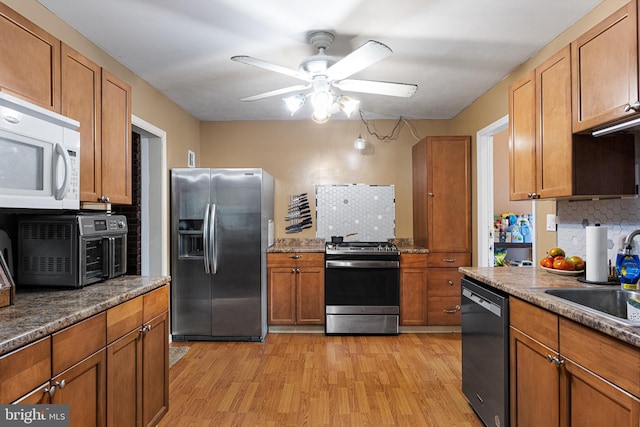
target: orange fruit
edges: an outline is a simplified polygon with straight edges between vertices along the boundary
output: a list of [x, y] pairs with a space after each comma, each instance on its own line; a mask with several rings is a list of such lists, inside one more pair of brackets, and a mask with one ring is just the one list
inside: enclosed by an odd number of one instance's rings
[[567, 258], [568, 261], [572, 262], [575, 266], [575, 270], [584, 270], [585, 266], [585, 261], [578, 256], [573, 255], [573, 256]]

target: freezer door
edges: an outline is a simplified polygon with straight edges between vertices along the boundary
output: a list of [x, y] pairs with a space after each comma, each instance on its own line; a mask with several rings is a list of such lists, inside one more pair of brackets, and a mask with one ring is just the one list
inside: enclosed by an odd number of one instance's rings
[[210, 169], [171, 169], [171, 274], [172, 278], [171, 291], [171, 330], [173, 336], [208, 336], [212, 335], [211, 314], [211, 276], [204, 271], [204, 219], [210, 193]]
[[216, 205], [215, 234], [216, 240], [213, 244], [215, 248], [217, 271], [212, 277], [212, 333], [217, 337], [241, 338], [262, 337], [265, 333], [262, 324], [263, 313], [262, 294], [262, 235], [261, 200], [262, 174], [260, 169], [213, 169], [211, 183], [211, 203]]

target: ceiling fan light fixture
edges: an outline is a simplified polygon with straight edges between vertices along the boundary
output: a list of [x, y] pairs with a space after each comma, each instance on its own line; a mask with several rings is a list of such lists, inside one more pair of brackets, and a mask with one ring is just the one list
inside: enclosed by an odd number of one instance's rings
[[337, 102], [340, 108], [347, 116], [347, 117], [351, 117], [352, 113], [357, 109], [360, 101], [351, 98], [345, 95], [341, 95], [343, 96], [338, 97]]
[[328, 112], [334, 102], [334, 96], [330, 91], [326, 90], [321, 90], [313, 93], [311, 101], [316, 111], [321, 110], [325, 110]]
[[316, 109], [313, 113], [311, 117], [314, 122], [322, 124], [327, 122], [331, 116], [329, 110], [327, 109]]
[[304, 104], [306, 100], [306, 96], [302, 94], [298, 94], [283, 99], [285, 103], [287, 108], [290, 112], [292, 117]]

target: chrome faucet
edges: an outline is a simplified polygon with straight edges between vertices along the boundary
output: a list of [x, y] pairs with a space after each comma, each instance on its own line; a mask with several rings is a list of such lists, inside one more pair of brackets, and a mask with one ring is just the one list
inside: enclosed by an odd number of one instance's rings
[[632, 242], [635, 236], [640, 235], [640, 230], [634, 230], [626, 236], [623, 242], [623, 246], [622, 250], [624, 255], [631, 255], [632, 245], [633, 247]]

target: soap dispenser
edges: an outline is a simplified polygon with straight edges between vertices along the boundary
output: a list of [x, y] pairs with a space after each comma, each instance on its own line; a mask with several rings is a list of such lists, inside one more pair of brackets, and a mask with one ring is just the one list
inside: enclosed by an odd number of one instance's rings
[[638, 290], [638, 281], [640, 278], [640, 260], [638, 256], [632, 253], [633, 244], [632, 243], [633, 239], [636, 235], [640, 234], [640, 230], [635, 230], [625, 238], [621, 246], [621, 252], [617, 254], [616, 265], [616, 269], [622, 288], [626, 290]]

